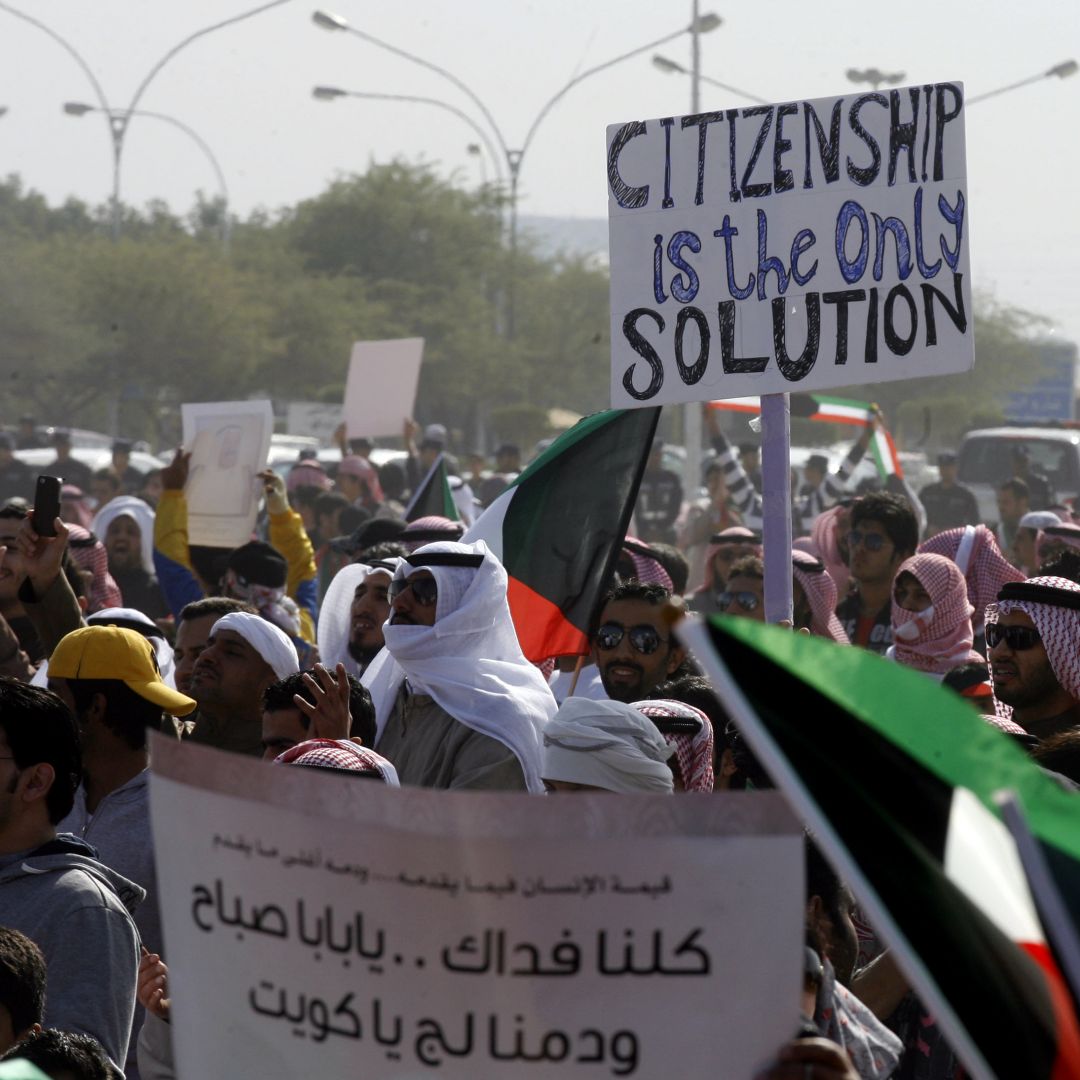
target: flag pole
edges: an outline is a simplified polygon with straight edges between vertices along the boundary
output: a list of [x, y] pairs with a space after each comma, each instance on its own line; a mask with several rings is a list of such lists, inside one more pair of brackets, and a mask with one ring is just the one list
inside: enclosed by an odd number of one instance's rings
[[1013, 791], [1002, 791], [995, 796], [1003, 821], [1013, 838], [1040, 918], [1068, 980], [1075, 1000], [1080, 1000], [1080, 941], [1067, 908], [1050, 871], [1044, 852], [1029, 827], [1017, 794]]
[[787, 393], [762, 395], [760, 401], [762, 428], [762, 460], [764, 580], [765, 618], [770, 623], [790, 622], [793, 617], [792, 586], [792, 534], [790, 476], [790, 398]]
[[[898, 966], [918, 995], [930, 1008], [943, 1032], [971, 1076], [977, 1080], [998, 1080], [952, 1007], [930, 975], [925, 963], [909, 946], [891, 914], [841, 841], [830, 821], [802, 784], [795, 769], [780, 751], [725, 663], [712, 645], [706, 623], [701, 617], [690, 615], [677, 622], [675, 631], [709, 679], [726, 712], [762, 766], [782, 792], [795, 813], [811, 832], [831, 863], [850, 886], [875, 927], [893, 950]], [[716, 616], [717, 622], [733, 616]]]
[[577, 659], [569, 689], [565, 697], [570, 697], [574, 695], [579, 678], [586, 658], [586, 654], [580, 654]]

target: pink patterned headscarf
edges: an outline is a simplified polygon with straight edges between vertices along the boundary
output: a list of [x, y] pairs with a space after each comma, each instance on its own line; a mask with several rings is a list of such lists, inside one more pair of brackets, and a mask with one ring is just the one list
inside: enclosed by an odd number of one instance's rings
[[296, 765], [354, 772], [376, 776], [389, 786], [400, 787], [395, 767], [384, 757], [352, 740], [311, 739], [293, 746], [274, 759], [274, 764]]
[[462, 524], [445, 517], [436, 515], [431, 515], [414, 519], [398, 537], [398, 541], [404, 544], [410, 553], [430, 543], [442, 540], [455, 541], [459, 540], [465, 530]]
[[[1080, 585], [1068, 579], [1051, 576], [1042, 576], [1003, 586], [1001, 598], [986, 608], [985, 619], [987, 625], [998, 622], [999, 616], [1015, 611], [1023, 612], [1031, 619], [1039, 633], [1050, 665], [1058, 684], [1073, 698], [1080, 699]], [[999, 716], [1011, 717], [1012, 709], [996, 699], [996, 711]]]
[[649, 548], [648, 544], [634, 537], [627, 536], [624, 543], [623, 550], [635, 565], [635, 576], [642, 584], [657, 584], [662, 586], [670, 592], [674, 592], [672, 580], [667, 572], [656, 558], [648, 554]]
[[670, 733], [664, 733], [665, 741], [675, 749], [675, 757], [685, 792], [712, 793], [714, 786], [713, 751], [714, 734], [711, 722], [705, 713], [693, 706], [671, 699], [651, 699], [633, 703], [632, 707], [654, 721], [658, 719], [681, 719], [698, 721], [701, 726], [697, 735]]
[[812, 618], [810, 629], [812, 634], [830, 639], [840, 644], [851, 644], [835, 611], [838, 602], [836, 585], [825, 565], [812, 555], [794, 548], [792, 554], [794, 578], [802, 588], [811, 608]]
[[1037, 539], [1037, 558], [1040, 565], [1054, 554], [1054, 548], [1063, 549], [1068, 549], [1080, 551], [1080, 526], [1071, 522], [1063, 522], [1057, 525], [1048, 526], [1040, 530]]
[[88, 614], [92, 614], [103, 609], [121, 607], [123, 602], [120, 589], [108, 570], [108, 559], [104, 544], [87, 529], [77, 524], [68, 523], [68, 548], [72, 557], [82, 570], [91, 574]]
[[947, 530], [928, 539], [919, 546], [917, 552], [941, 555], [953, 560], [964, 575], [967, 584], [968, 598], [974, 608], [973, 627], [977, 633], [982, 627], [984, 614], [988, 606], [996, 601], [999, 592], [1006, 583], [1024, 580], [1025, 575], [1003, 557], [993, 532], [986, 526], [981, 524]]
[[841, 518], [845, 513], [847, 508], [837, 505], [825, 511], [817, 517], [811, 528], [811, 538], [816, 545], [827, 570], [834, 581], [840, 598], [846, 597], [850, 578], [850, 570], [840, 550], [840, 538], [839, 534]]
[[899, 607], [894, 596], [892, 603], [893, 650], [896, 662], [934, 675], [943, 675], [957, 665], [970, 661], [982, 661], [982, 657], [973, 650], [972, 606], [968, 599], [966, 582], [957, 565], [945, 556], [926, 553], [913, 556], [901, 564], [894, 579], [894, 589], [902, 574], [911, 574], [931, 598], [931, 606], [918, 614]]
[[696, 591], [706, 593], [716, 588], [715, 556], [726, 547], [737, 546], [753, 546], [755, 555], [760, 558], [763, 554], [760, 535], [743, 526], [732, 526], [713, 536], [706, 550], [704, 568], [704, 584]]

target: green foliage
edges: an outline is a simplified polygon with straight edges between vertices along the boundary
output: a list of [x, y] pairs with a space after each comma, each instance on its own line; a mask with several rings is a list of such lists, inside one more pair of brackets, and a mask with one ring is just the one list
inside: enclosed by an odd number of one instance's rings
[[[122, 432], [168, 446], [174, 437], [179, 403], [267, 394], [277, 400], [341, 400], [352, 341], [421, 335], [426, 341], [416, 418], [463, 431], [468, 442], [495, 436], [529, 444], [554, 406], [584, 414], [605, 407], [609, 392], [608, 273], [587, 259], [539, 256], [526, 235], [511, 254], [506, 240], [504, 196], [492, 189], [464, 191], [426, 166], [396, 162], [338, 178], [318, 197], [275, 212], [261, 210], [226, 226], [222, 202], [199, 196], [190, 212], [179, 216], [162, 203], [122, 208], [120, 238], [113, 240], [109, 207], [90, 208], [74, 200], [54, 208], [13, 176], [0, 183], [0, 235], [6, 257], [0, 265], [0, 370], [6, 390], [3, 423], [29, 410], [43, 421], [106, 429], [118, 406]], [[981, 297], [974, 312], [977, 367], [968, 375], [849, 389], [848, 396], [879, 400], [903, 443], [921, 439], [929, 406], [934, 447], [954, 442], [965, 428], [999, 418], [1002, 395], [1037, 368], [1038, 318]]]

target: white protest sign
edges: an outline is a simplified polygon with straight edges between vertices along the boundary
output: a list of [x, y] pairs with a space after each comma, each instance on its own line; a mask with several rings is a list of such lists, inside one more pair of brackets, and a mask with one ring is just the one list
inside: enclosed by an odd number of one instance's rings
[[303, 401], [290, 401], [286, 407], [286, 433], [292, 435], [303, 435], [317, 438], [325, 445], [329, 445], [332, 441], [334, 433], [342, 421], [344, 413], [342, 405]]
[[612, 406], [629, 407], [810, 390], [962, 372], [974, 363], [967, 215], [963, 89], [961, 83], [938, 84], [612, 125], [607, 130], [611, 284]]
[[645, 1076], [715, 1076], [719, 1052], [725, 1076], [752, 1076], [797, 1029], [803, 934], [802, 838], [797, 824], [775, 792], [673, 797], [497, 794], [387, 788], [374, 781], [268, 763], [155, 737], [152, 749], [151, 809], [172, 1005], [172, 1030], [180, 1080], [271, 1080], [309, 1076], [379, 1080], [440, 1076], [452, 1080]]
[[257, 474], [266, 467], [273, 427], [273, 412], [269, 400], [182, 404], [183, 445], [191, 454], [188, 479], [185, 490], [188, 507], [188, 536], [190, 544], [232, 548], [249, 541], [256, 519], [261, 491]]
[[408, 338], [394, 340], [357, 342], [353, 345], [346, 384], [344, 411], [347, 427], [347, 437], [401, 435], [404, 420], [413, 415], [423, 352], [424, 338]]

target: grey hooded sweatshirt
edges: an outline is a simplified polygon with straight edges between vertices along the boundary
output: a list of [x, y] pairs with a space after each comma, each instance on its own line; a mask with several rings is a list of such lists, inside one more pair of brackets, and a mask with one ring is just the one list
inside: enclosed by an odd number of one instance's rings
[[0, 922], [23, 932], [40, 946], [48, 967], [45, 1026], [90, 1035], [101, 1043], [121, 1076], [127, 1053], [135, 1005], [140, 941], [130, 914], [146, 894], [142, 888], [96, 861], [92, 847], [71, 836], [61, 836], [32, 851], [0, 856]]

